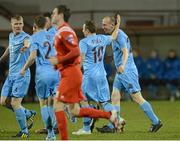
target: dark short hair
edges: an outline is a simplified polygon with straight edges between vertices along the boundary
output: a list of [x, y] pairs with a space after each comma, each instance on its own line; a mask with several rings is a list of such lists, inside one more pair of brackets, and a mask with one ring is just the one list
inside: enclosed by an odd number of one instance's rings
[[51, 19], [51, 13], [49, 12], [47, 12], [42, 15], [45, 17], [47, 17]]
[[38, 15], [40, 16], [36, 16], [34, 19], [34, 24], [39, 28], [44, 28], [46, 23], [46, 20], [44, 16]]
[[90, 21], [85, 21], [85, 29], [87, 29], [92, 33], [96, 33], [96, 27], [94, 23], [95, 22], [88, 20]]
[[64, 17], [64, 21], [67, 22], [68, 22], [69, 19], [71, 15], [69, 7], [68, 9], [66, 5], [60, 5], [56, 7], [58, 11], [58, 14], [63, 13]]
[[23, 17], [20, 15], [14, 15], [11, 17], [11, 21], [12, 19], [21, 20], [22, 19], [23, 21]]

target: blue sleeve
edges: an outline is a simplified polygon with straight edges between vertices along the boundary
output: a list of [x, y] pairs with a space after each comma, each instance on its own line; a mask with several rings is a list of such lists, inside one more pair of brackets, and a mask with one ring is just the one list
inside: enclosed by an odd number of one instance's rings
[[25, 38], [22, 40], [30, 39], [32, 37], [28, 34], [26, 33], [25, 32], [23, 37]]
[[107, 46], [111, 45], [112, 41], [112, 37], [109, 35], [102, 35], [103, 39], [104, 37], [105, 45]]
[[38, 45], [36, 41], [32, 38], [30, 38], [30, 52], [33, 52], [34, 50], [38, 50]]
[[87, 44], [83, 41], [81, 40], [79, 44], [80, 50], [81, 53], [86, 54], [87, 50]]
[[116, 40], [119, 45], [118, 46], [119, 49], [126, 48], [127, 48], [127, 37], [123, 36], [119, 36], [121, 35], [119, 33], [118, 36]]

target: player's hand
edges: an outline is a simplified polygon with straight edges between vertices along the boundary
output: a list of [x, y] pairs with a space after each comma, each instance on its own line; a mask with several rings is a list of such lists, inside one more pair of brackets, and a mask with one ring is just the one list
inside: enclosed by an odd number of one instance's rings
[[126, 68], [122, 65], [118, 67], [117, 72], [119, 73], [123, 73], [124, 72], [124, 68]]
[[57, 65], [58, 63], [58, 59], [55, 57], [48, 57], [48, 59], [53, 66]]
[[23, 69], [21, 69], [20, 73], [23, 77], [25, 74], [25, 70]]
[[116, 21], [118, 26], [120, 26], [121, 20], [121, 18], [119, 14], [118, 13], [116, 20], [118, 21]]
[[24, 53], [27, 49], [29, 47], [23, 46], [20, 50], [21, 53]]

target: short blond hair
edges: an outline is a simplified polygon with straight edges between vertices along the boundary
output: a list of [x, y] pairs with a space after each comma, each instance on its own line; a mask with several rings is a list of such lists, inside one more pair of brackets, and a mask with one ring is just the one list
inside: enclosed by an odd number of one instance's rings
[[11, 21], [12, 20], [14, 19], [20, 21], [18, 20], [23, 20], [23, 17], [19, 15], [15, 15], [11, 17]]

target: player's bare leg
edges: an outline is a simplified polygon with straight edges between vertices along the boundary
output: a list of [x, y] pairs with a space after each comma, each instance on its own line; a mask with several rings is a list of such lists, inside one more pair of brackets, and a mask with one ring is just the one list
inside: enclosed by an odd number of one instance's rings
[[138, 93], [131, 94], [132, 99], [137, 103], [138, 103], [140, 107], [144, 112], [149, 119], [151, 120], [152, 124], [152, 125], [149, 130], [149, 132], [157, 132], [162, 126], [163, 125], [154, 112], [152, 108], [150, 103], [148, 102], [142, 97], [141, 92], [136, 92]]

